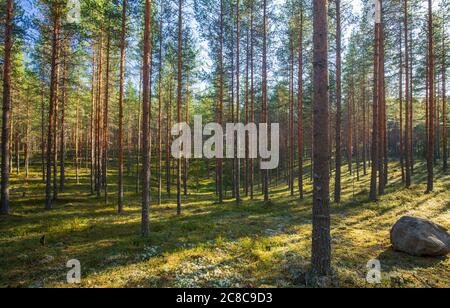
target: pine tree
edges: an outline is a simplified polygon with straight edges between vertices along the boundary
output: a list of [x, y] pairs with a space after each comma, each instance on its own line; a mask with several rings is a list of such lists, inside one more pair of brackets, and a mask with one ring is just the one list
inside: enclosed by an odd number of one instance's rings
[[13, 0], [7, 0], [6, 5], [5, 35], [4, 38], [4, 50], [3, 73], [3, 96], [2, 135], [2, 154], [1, 177], [1, 195], [0, 214], [9, 214], [10, 209], [9, 202], [9, 179], [10, 165], [9, 161], [10, 157], [10, 145], [8, 141], [10, 133], [10, 129], [9, 124], [10, 124], [11, 96], [11, 53], [13, 45], [13, 19], [14, 13]]
[[[182, 7], [183, 3], [182, 0], [179, 0], [178, 5], [178, 53], [177, 58], [178, 58], [177, 81], [177, 122], [180, 123], [182, 122], [182, 73], [183, 63], [182, 28], [182, 24], [183, 20], [182, 15]], [[181, 213], [181, 185], [182, 161], [180, 157], [177, 160], [177, 214], [180, 215]]]
[[335, 158], [336, 162], [335, 184], [334, 201], [339, 204], [341, 201], [341, 180], [342, 152], [341, 148], [342, 112], [342, 82], [341, 78], [342, 66], [342, 58], [341, 54], [342, 50], [342, 43], [341, 34], [342, 30], [341, 21], [341, 0], [335, 0], [336, 8], [336, 146], [336, 154]]
[[434, 103], [435, 97], [435, 69], [434, 60], [433, 19], [432, 0], [428, 0], [428, 111], [427, 115], [428, 119], [428, 132], [427, 155], [427, 193], [431, 193], [434, 188], [434, 169], [435, 134], [435, 127], [434, 123], [435, 107]]
[[52, 52], [51, 75], [50, 93], [49, 112], [49, 122], [47, 134], [47, 148], [46, 193], [46, 209], [48, 210], [52, 209], [52, 195], [51, 191], [52, 179], [52, 159], [54, 159], [52, 152], [54, 148], [55, 119], [56, 115], [55, 108], [57, 102], [59, 90], [59, 69], [60, 47], [60, 22], [61, 24], [60, 15], [60, 9], [56, 3], [52, 8], [53, 27], [52, 32]]
[[322, 149], [328, 149], [330, 140], [328, 131], [329, 123], [328, 56], [328, 0], [315, 0], [313, 6], [313, 25], [314, 29], [313, 40], [314, 47], [313, 60], [314, 79], [313, 84], [314, 118], [313, 122], [314, 140], [314, 182], [313, 205], [313, 221], [312, 264], [314, 272], [321, 275], [327, 275], [331, 273], [331, 246], [330, 223], [330, 206], [329, 185], [330, 177], [329, 173], [330, 157], [330, 153]]
[[118, 181], [118, 213], [123, 213], [124, 184], [123, 180], [124, 166], [124, 159], [123, 142], [124, 132], [123, 128], [124, 108], [124, 86], [125, 56], [126, 34], [126, 27], [127, 5], [127, 0], [123, 0], [122, 7], [122, 22], [121, 29], [120, 52], [120, 58], [119, 93], [119, 125], [118, 148], [119, 152]]
[[142, 87], [143, 91], [143, 97], [142, 144], [142, 156], [143, 160], [142, 173], [142, 210], [141, 229], [141, 233], [144, 237], [149, 235], [149, 217], [150, 195], [150, 164], [151, 160], [150, 155], [150, 122], [150, 70], [151, 44], [150, 40], [151, 34], [151, 18], [152, 14], [151, 5], [151, 0], [145, 0], [144, 41], [143, 66], [143, 83]]

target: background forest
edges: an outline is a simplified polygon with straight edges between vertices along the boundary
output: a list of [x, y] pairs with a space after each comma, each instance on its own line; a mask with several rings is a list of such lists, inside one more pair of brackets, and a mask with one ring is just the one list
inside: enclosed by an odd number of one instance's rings
[[[377, 21], [373, 1], [235, 0], [0, 0], [0, 87], [2, 95], [2, 185], [0, 227], [0, 287], [65, 287], [66, 261], [77, 258], [83, 266], [82, 287], [265, 287], [332, 286], [366, 287], [367, 261], [380, 260], [384, 270], [380, 287], [450, 287], [449, 258], [418, 258], [396, 252], [390, 247], [389, 230], [404, 215], [428, 218], [445, 227], [450, 227], [450, 174], [448, 168], [448, 119], [447, 98], [450, 45], [450, 1], [382, 0], [381, 23]], [[176, 159], [171, 156], [172, 125], [182, 122], [193, 124], [193, 115], [203, 115], [203, 123], [280, 123], [280, 165], [276, 170], [260, 170], [260, 159]], [[319, 49], [326, 54], [327, 67], [320, 69]], [[319, 35], [317, 24], [325, 25], [326, 35]], [[328, 96], [319, 96], [322, 87]], [[76, 18], [79, 3], [81, 16]]]

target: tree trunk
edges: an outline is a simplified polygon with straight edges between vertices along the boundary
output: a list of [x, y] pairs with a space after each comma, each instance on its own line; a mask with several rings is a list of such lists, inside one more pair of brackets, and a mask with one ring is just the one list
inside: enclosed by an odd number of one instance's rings
[[336, 0], [336, 68], [336, 142], [336, 148], [335, 161], [336, 165], [335, 180], [335, 185], [334, 198], [335, 202], [339, 204], [341, 201], [341, 190], [342, 156], [341, 144], [342, 118], [342, 76], [341, 78], [342, 70], [342, 54], [341, 56], [342, 48], [342, 42], [341, 35], [342, 37], [341, 14], [341, 0]]
[[313, 7], [314, 12], [313, 25], [314, 32], [313, 37], [314, 44], [313, 61], [314, 78], [313, 81], [314, 90], [313, 95], [314, 107], [314, 119], [313, 123], [314, 139], [314, 182], [313, 205], [312, 266], [314, 272], [320, 275], [327, 275], [331, 273], [331, 247], [330, 224], [330, 207], [329, 184], [330, 179], [329, 172], [330, 154], [328, 150], [330, 141], [328, 128], [329, 124], [328, 55], [328, 0], [315, 0]]
[[[250, 43], [250, 104], [251, 122], [255, 124], [255, 104], [254, 81], [254, 1], [252, 0], [251, 2], [250, 25], [251, 29], [250, 30], [251, 34]], [[249, 181], [250, 189], [250, 197], [253, 201], [254, 197], [254, 181], [255, 177], [254, 172], [254, 161], [253, 157], [250, 161], [250, 177]]]
[[375, 52], [374, 57], [374, 71], [373, 104], [373, 119], [372, 142], [372, 151], [371, 149], [372, 163], [371, 180], [370, 189], [370, 200], [373, 201], [377, 200], [377, 179], [379, 167], [379, 137], [379, 79], [379, 47], [380, 29], [381, 25], [378, 19], [375, 26], [375, 34], [374, 38], [375, 44], [374, 48]]
[[95, 128], [96, 136], [96, 162], [95, 183], [96, 193], [98, 198], [102, 197], [101, 196], [102, 180], [101, 181], [102, 173], [102, 152], [103, 154], [102, 147], [102, 101], [103, 67], [103, 34], [101, 29], [100, 33], [99, 44], [98, 66], [97, 85], [96, 113], [96, 130]]
[[[182, 0], [179, 0], [178, 11], [178, 59], [177, 84], [178, 82], [177, 89], [177, 121], [179, 125], [182, 121], [182, 68], [183, 64], [182, 29]], [[181, 213], [181, 183], [182, 161], [180, 157], [177, 161], [177, 214], [180, 215]]]
[[60, 45], [60, 21], [59, 12], [55, 12], [53, 19], [52, 53], [51, 76], [50, 91], [49, 114], [49, 123], [47, 135], [48, 136], [47, 143], [47, 159], [46, 192], [46, 209], [48, 210], [52, 209], [52, 195], [51, 191], [52, 179], [52, 162], [53, 154], [52, 156], [54, 137], [53, 135], [54, 131], [54, 127], [55, 107], [58, 96], [59, 80], [59, 67]]
[[[221, 0], [220, 5], [221, 5], [220, 12], [220, 35], [219, 42], [220, 46], [219, 55], [219, 100], [218, 121], [220, 125], [223, 125], [223, 110], [224, 102], [223, 98], [224, 94], [224, 62], [223, 55], [224, 33], [224, 0]], [[219, 204], [223, 203], [224, 198], [223, 189], [223, 162], [222, 158], [217, 158], [217, 174], [218, 190]]]
[[63, 67], [62, 88], [61, 109], [60, 132], [60, 177], [59, 192], [63, 192], [65, 183], [65, 164], [66, 152], [65, 127], [66, 123], [65, 123], [67, 96], [67, 72], [68, 68], [67, 51], [68, 53], [67, 46], [67, 42], [65, 42], [63, 48]]
[[[30, 146], [31, 148], [30, 141], [30, 101], [29, 93], [27, 93], [26, 104], [26, 114], [25, 135], [25, 154], [24, 152], [25, 160], [25, 180], [28, 181], [29, 179], [29, 170], [30, 150]], [[27, 89], [27, 92], [29, 92], [29, 89]]]
[[443, 171], [446, 172], [448, 171], [448, 158], [447, 135], [447, 113], [446, 90], [446, 58], [445, 37], [446, 39], [445, 31], [445, 27], [443, 27], [442, 40], [442, 97], [442, 123], [443, 137], [442, 135], [443, 143]]
[[350, 96], [347, 103], [347, 126], [348, 124], [347, 131], [347, 155], [348, 169], [351, 176], [353, 173], [353, 164], [352, 166], [353, 160], [353, 109], [354, 95], [355, 97], [354, 89], [353, 70], [353, 66], [352, 68], [352, 75], [350, 78], [350, 87], [349, 92], [350, 90], [349, 96]]
[[[249, 56], [250, 50], [250, 33], [249, 28], [247, 28], [246, 35], [246, 56], [245, 79], [245, 124], [248, 125], [249, 123], [249, 93], [249, 69], [250, 61]], [[249, 162], [249, 137], [247, 133], [245, 135], [245, 157], [243, 169], [244, 175], [244, 182], [245, 196], [248, 197], [249, 195], [249, 176], [248, 172]]]
[[[159, 47], [159, 72], [158, 95], [158, 146], [157, 150], [158, 154], [157, 169], [157, 174], [158, 190], [157, 199], [158, 205], [161, 205], [162, 193], [162, 102], [163, 98], [162, 95], [163, 61], [162, 49], [163, 43], [163, 19], [161, 16], [159, 30], [160, 30]], [[163, 7], [161, 7], [161, 11], [163, 11]]]
[[408, 189], [411, 185], [411, 150], [410, 127], [412, 124], [410, 121], [410, 109], [412, 106], [410, 91], [410, 72], [409, 68], [410, 64], [409, 55], [409, 39], [408, 32], [409, 34], [408, 25], [408, 0], [404, 0], [404, 21], [405, 43], [405, 74], [406, 78], [405, 83], [405, 99], [406, 97], [405, 106], [405, 133], [404, 138], [405, 156], [406, 178], [405, 185]]
[[75, 158], [76, 178], [76, 183], [79, 184], [79, 147], [80, 141], [79, 143], [80, 138], [79, 133], [79, 98], [77, 98], [76, 109], [76, 114], [75, 133]]
[[143, 109], [142, 132], [142, 155], [143, 159], [142, 176], [142, 203], [141, 232], [142, 236], [148, 236], [150, 231], [149, 228], [149, 217], [150, 195], [150, 142], [149, 138], [150, 132], [150, 70], [151, 44], [150, 40], [151, 34], [151, 0], [145, 0], [144, 43], [143, 66]]
[[362, 151], [363, 173], [364, 176], [368, 175], [367, 174], [367, 138], [368, 140], [367, 133], [368, 129], [367, 120], [367, 90], [366, 71], [364, 68], [363, 77], [364, 75], [362, 94], [363, 98], [362, 107], [363, 116], [362, 114], [362, 147], [363, 147]]
[[399, 52], [400, 65], [399, 80], [399, 109], [400, 127], [399, 131], [400, 147], [399, 151], [400, 159], [400, 163], [402, 178], [402, 183], [405, 183], [405, 177], [404, 154], [404, 138], [403, 134], [404, 130], [403, 111], [403, 59], [402, 42], [403, 38], [402, 31], [403, 33], [401, 22], [400, 25]]
[[104, 201], [106, 205], [108, 202], [108, 175], [109, 153], [109, 87], [110, 65], [110, 52], [111, 38], [110, 29], [108, 29], [107, 41], [106, 56], [106, 60], [105, 93], [104, 101], [103, 132], [103, 175], [104, 197]]
[[[267, 79], [267, 39], [268, 23], [267, 18], [268, 20], [267, 13], [267, 0], [263, 0], [263, 48], [262, 53], [263, 51], [262, 68], [262, 123], [269, 124], [268, 109]], [[263, 176], [263, 185], [264, 202], [267, 203], [269, 202], [269, 174], [268, 170], [262, 170]]]
[[171, 196], [171, 157], [170, 153], [171, 149], [171, 136], [170, 132], [172, 124], [172, 79], [170, 76], [168, 86], [169, 97], [167, 101], [166, 112], [166, 118], [167, 116], [166, 123], [166, 165], [165, 163], [166, 171], [165, 173], [166, 177], [166, 191], [169, 197]]
[[6, 5], [5, 35], [4, 40], [4, 53], [3, 76], [3, 101], [2, 108], [3, 106], [2, 127], [2, 154], [1, 177], [1, 195], [0, 214], [8, 215], [10, 210], [9, 203], [9, 187], [10, 159], [10, 142], [9, 144], [10, 129], [11, 92], [11, 53], [13, 44], [12, 40], [13, 30], [13, 0], [7, 0]]
[[94, 173], [95, 163], [95, 129], [94, 125], [95, 111], [95, 99], [96, 95], [95, 90], [96, 78], [95, 80], [96, 54], [95, 47], [93, 44], [92, 51], [92, 75], [91, 98], [91, 102], [90, 125], [90, 183], [91, 195], [93, 195], [95, 186], [94, 183], [94, 177], [95, 171]]
[[42, 179], [44, 183], [45, 181], [45, 109], [45, 100], [44, 91], [42, 87], [41, 100], [41, 155], [42, 175]]
[[127, 0], [123, 0], [122, 7], [122, 21], [121, 30], [120, 53], [120, 66], [119, 81], [120, 85], [119, 96], [119, 127], [118, 146], [119, 150], [118, 183], [118, 213], [123, 213], [124, 186], [123, 176], [124, 172], [124, 164], [123, 160], [124, 154], [123, 147], [124, 127], [123, 123], [124, 115], [124, 85], [125, 63], [125, 56], [126, 34], [126, 28]]
[[[383, 21], [381, 16], [379, 27], [379, 42], [378, 46], [379, 50], [378, 71], [378, 117], [379, 122], [378, 125], [378, 164], [379, 180], [378, 191], [379, 195], [384, 195], [385, 181], [385, 158], [386, 142], [385, 129], [386, 125], [385, 116], [386, 111], [385, 104], [385, 85], [384, 81], [385, 77], [384, 66], [384, 26]], [[380, 0], [380, 10], [382, 13], [382, 1]]]
[[432, 0], [428, 0], [428, 64], [429, 68], [428, 72], [429, 80], [429, 88], [428, 93], [429, 97], [428, 102], [428, 132], [427, 175], [427, 192], [430, 193], [433, 191], [434, 187], [434, 141], [434, 128], [435, 130], [434, 121], [435, 108], [434, 105], [435, 88], [434, 84], [435, 82], [434, 67], [434, 57], [433, 34], [433, 21]]
[[[240, 122], [240, 61], [240, 0], [237, 0], [236, 7], [236, 118], [235, 122], [238, 123]], [[240, 189], [240, 172], [241, 174], [239, 154], [240, 150], [240, 144], [239, 135], [238, 135], [236, 143], [237, 144], [236, 151], [237, 156], [235, 158], [235, 182], [236, 188], [235, 195], [237, 204], [240, 204], [241, 200]]]
[[290, 75], [290, 83], [291, 93], [289, 101], [289, 138], [290, 136], [289, 143], [289, 184], [291, 196], [294, 196], [294, 157], [295, 153], [294, 124], [294, 45], [293, 38], [291, 35], [290, 44], [290, 53], [291, 58], [290, 64], [291, 70]]

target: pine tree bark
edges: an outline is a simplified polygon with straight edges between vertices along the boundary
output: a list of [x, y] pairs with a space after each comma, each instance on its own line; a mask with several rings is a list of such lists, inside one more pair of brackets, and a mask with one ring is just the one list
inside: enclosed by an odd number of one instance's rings
[[289, 162], [289, 184], [291, 195], [293, 197], [295, 192], [294, 185], [294, 157], [295, 153], [294, 122], [294, 46], [293, 37], [291, 36], [290, 50], [291, 58], [290, 64], [291, 70], [290, 83], [291, 93], [289, 103]]
[[7, 0], [6, 5], [6, 10], [4, 46], [3, 78], [3, 96], [2, 107], [3, 111], [2, 120], [2, 146], [1, 153], [2, 151], [1, 166], [1, 195], [0, 214], [8, 215], [10, 211], [9, 198], [9, 186], [10, 164], [10, 145], [9, 140], [10, 134], [11, 98], [11, 53], [13, 45], [12, 37], [13, 33], [13, 0]]
[[313, 42], [314, 46], [313, 59], [313, 69], [314, 73], [313, 84], [314, 118], [313, 122], [314, 140], [314, 182], [313, 205], [312, 266], [314, 272], [320, 275], [327, 275], [331, 273], [331, 247], [330, 224], [330, 206], [329, 185], [330, 177], [329, 172], [330, 154], [328, 150], [330, 141], [328, 128], [329, 126], [329, 95], [328, 54], [328, 0], [315, 0], [313, 6]]
[[403, 56], [402, 45], [403, 37], [402, 33], [403, 31], [401, 23], [400, 26], [399, 52], [400, 67], [399, 76], [399, 110], [400, 126], [399, 131], [400, 147], [399, 151], [400, 159], [400, 163], [402, 178], [402, 183], [405, 183], [405, 177], [404, 154], [404, 138], [403, 134], [404, 132], [403, 103]]
[[[245, 124], [248, 125], [249, 123], [249, 107], [250, 109], [249, 102], [250, 104], [249, 97], [250, 93], [249, 92], [249, 69], [250, 61], [249, 56], [250, 50], [249, 52], [250, 44], [250, 32], [247, 26], [246, 37], [246, 55], [245, 78]], [[244, 174], [243, 179], [244, 177], [244, 182], [245, 196], [248, 197], [249, 195], [249, 176], [248, 172], [249, 162], [249, 137], [247, 133], [245, 135], [245, 158], [243, 162], [244, 163], [243, 170]]]
[[47, 148], [46, 193], [46, 209], [51, 210], [53, 206], [52, 194], [51, 190], [52, 182], [52, 161], [53, 155], [52, 155], [54, 139], [54, 129], [55, 105], [57, 104], [59, 83], [59, 67], [60, 45], [60, 18], [58, 8], [55, 7], [55, 10], [53, 18], [52, 50], [51, 78], [50, 91], [49, 114], [49, 122], [47, 134]]
[[96, 130], [95, 128], [96, 137], [95, 148], [96, 146], [95, 155], [96, 166], [95, 171], [95, 188], [98, 199], [101, 197], [102, 181], [102, 157], [103, 150], [102, 149], [102, 99], [103, 77], [103, 30], [100, 30], [99, 44], [98, 51], [97, 83], [96, 112]]
[[[267, 0], [263, 0], [263, 32], [262, 65], [262, 123], [269, 124], [268, 107], [267, 80], [267, 33], [268, 29], [267, 4]], [[264, 198], [264, 202], [267, 203], [269, 202], [269, 170], [262, 170], [263, 176], [263, 186], [262, 184]]]
[[411, 170], [412, 172], [411, 164], [411, 143], [410, 134], [411, 130], [410, 128], [412, 125], [410, 115], [411, 114], [410, 109], [412, 106], [411, 102], [410, 87], [410, 68], [409, 70], [410, 62], [409, 58], [410, 52], [409, 48], [408, 11], [408, 0], [404, 0], [404, 17], [405, 49], [405, 100], [405, 135], [404, 133], [405, 160], [406, 176], [405, 185], [408, 189], [411, 185]]
[[171, 197], [171, 158], [170, 154], [171, 144], [171, 136], [170, 131], [172, 124], [172, 77], [170, 77], [168, 84], [168, 93], [169, 97], [167, 101], [166, 112], [166, 161], [165, 165], [166, 169], [165, 176], [166, 174], [166, 191], [168, 196]]
[[125, 54], [126, 36], [126, 32], [127, 0], [123, 0], [122, 5], [122, 20], [121, 29], [120, 52], [120, 62], [119, 85], [119, 127], [118, 146], [119, 150], [118, 183], [118, 213], [123, 213], [124, 188], [124, 151], [123, 147], [124, 131], [124, 126], [123, 122], [124, 116], [124, 86], [125, 64]]
[[25, 158], [25, 180], [28, 181], [29, 179], [29, 171], [30, 151], [30, 146], [31, 148], [30, 141], [30, 103], [29, 88], [27, 89], [26, 108], [26, 113], [25, 134], [24, 154]]
[[77, 98], [76, 108], [76, 112], [75, 135], [75, 159], [76, 179], [76, 183], [79, 184], [79, 147], [80, 143], [79, 126], [79, 98]]
[[[182, 14], [182, 8], [183, 2], [180, 0], [178, 2], [178, 56], [177, 54], [178, 62], [177, 81], [178, 85], [177, 86], [177, 121], [179, 125], [182, 121], [182, 70], [183, 62], [182, 29], [182, 21], [183, 23]], [[180, 157], [177, 161], [177, 214], [180, 215], [181, 213], [181, 185], [182, 161]]]
[[67, 91], [68, 65], [67, 52], [67, 42], [64, 42], [63, 51], [63, 65], [62, 88], [61, 109], [60, 132], [60, 145], [59, 143], [60, 149], [60, 175], [59, 192], [63, 192], [65, 184], [66, 179], [65, 178], [65, 170], [66, 148], [66, 141], [65, 137], [66, 131], [65, 129], [66, 125], [65, 121], [66, 115]]
[[367, 134], [368, 130], [367, 117], [368, 112], [367, 111], [367, 88], [366, 71], [364, 68], [363, 73], [363, 86], [362, 93], [363, 97], [362, 108], [362, 148], [363, 146], [362, 152], [363, 174], [365, 177], [367, 174], [367, 141], [368, 139]]
[[[237, 0], [236, 7], [236, 117], [235, 123], [240, 122], [240, 107], [241, 109], [240, 102], [240, 0]], [[236, 151], [237, 155], [235, 159], [235, 184], [236, 189], [235, 193], [236, 203], [240, 204], [241, 200], [240, 189], [241, 191], [240, 184], [240, 180], [241, 172], [239, 154], [240, 150], [240, 145], [239, 134], [236, 143], [237, 144]]]
[[143, 109], [142, 132], [142, 155], [143, 159], [142, 174], [142, 202], [141, 225], [141, 234], [145, 237], [149, 235], [149, 218], [150, 196], [150, 142], [149, 138], [150, 132], [150, 68], [151, 46], [150, 47], [151, 26], [151, 0], [145, 0], [144, 41], [143, 68], [143, 83], [142, 87], [143, 91]]
[[[250, 118], [252, 123], [255, 123], [255, 102], [254, 79], [254, 0], [251, 1], [250, 24], [250, 65]], [[250, 189], [250, 197], [252, 201], [254, 198], [254, 182], [255, 176], [254, 172], [255, 166], [255, 161], [252, 157], [250, 160], [250, 177], [249, 181]]]
[[428, 64], [429, 88], [428, 93], [429, 97], [428, 102], [428, 124], [428, 138], [427, 149], [428, 147], [427, 156], [427, 192], [430, 193], [434, 190], [434, 155], [435, 147], [434, 145], [435, 141], [434, 137], [435, 131], [434, 119], [435, 111], [434, 98], [435, 100], [435, 79], [434, 52], [433, 25], [433, 21], [432, 0], [428, 0]]
[[350, 89], [349, 98], [347, 104], [347, 156], [348, 170], [351, 176], [353, 173], [353, 109], [353, 105], [355, 93], [353, 76], [354, 72], [353, 71], [353, 66], [352, 68], [352, 75], [350, 78]]
[[94, 182], [95, 170], [95, 123], [95, 101], [96, 95], [95, 90], [96, 80], [95, 76], [96, 76], [95, 70], [96, 64], [96, 54], [95, 47], [93, 44], [92, 49], [92, 74], [91, 95], [91, 99], [90, 122], [90, 183], [91, 195], [93, 195], [95, 186]]
[[378, 176], [379, 180], [378, 191], [379, 195], [384, 195], [385, 184], [386, 174], [386, 137], [385, 132], [386, 124], [385, 115], [386, 111], [385, 102], [385, 79], [384, 56], [385, 52], [384, 47], [384, 25], [382, 15], [383, 8], [382, 1], [380, 0], [380, 4], [381, 18], [379, 25], [379, 58], [378, 62], [379, 66], [378, 71], [378, 109], [378, 120], [379, 120], [377, 133], [378, 131]]
[[[162, 103], [163, 99], [162, 95], [163, 61], [162, 49], [163, 47], [163, 19], [161, 16], [160, 20], [159, 31], [160, 29], [159, 46], [159, 72], [158, 95], [158, 146], [157, 150], [158, 154], [157, 169], [157, 182], [158, 188], [157, 199], [158, 205], [161, 205], [162, 197]], [[161, 7], [161, 11], [163, 11], [163, 7]]]
[[46, 173], [45, 166], [45, 109], [45, 97], [43, 87], [42, 85], [41, 96], [41, 155], [42, 175], [42, 179], [44, 183], [45, 181], [45, 171]]
[[108, 28], [107, 40], [106, 53], [106, 63], [105, 86], [103, 118], [103, 177], [102, 181], [104, 190], [104, 201], [106, 205], [108, 202], [108, 175], [109, 153], [109, 98], [110, 92], [109, 88], [110, 78], [110, 58], [111, 42], [111, 38], [110, 29]]
[[446, 58], [445, 37], [446, 39], [445, 31], [445, 27], [443, 27], [442, 40], [442, 78], [442, 118], [443, 116], [442, 123], [442, 128], [443, 134], [442, 132], [443, 146], [443, 171], [446, 172], [448, 171], [448, 157], [447, 134], [447, 113], [446, 90]]
[[[218, 121], [220, 125], [223, 125], [223, 116], [224, 98], [223, 100], [224, 94], [224, 61], [223, 56], [224, 34], [224, 0], [221, 0], [220, 5], [221, 5], [220, 12], [220, 35], [219, 42], [220, 46], [219, 55], [219, 100]], [[224, 198], [223, 189], [223, 161], [221, 158], [217, 158], [217, 171], [218, 193], [219, 203], [223, 203]]]
[[336, 142], [336, 150], [335, 159], [336, 167], [335, 178], [335, 182], [334, 201], [339, 204], [341, 202], [341, 198], [342, 156], [341, 142], [342, 128], [342, 59], [342, 43], [341, 6], [341, 0], [335, 0], [336, 8]]
[[379, 53], [380, 49], [379, 48], [380, 44], [379, 40], [380, 36], [380, 23], [378, 20], [375, 25], [374, 46], [374, 70], [373, 103], [373, 110], [372, 112], [373, 116], [372, 143], [371, 155], [372, 159], [372, 165], [370, 191], [370, 200], [373, 201], [377, 200], [377, 179], [379, 168], [379, 103]]

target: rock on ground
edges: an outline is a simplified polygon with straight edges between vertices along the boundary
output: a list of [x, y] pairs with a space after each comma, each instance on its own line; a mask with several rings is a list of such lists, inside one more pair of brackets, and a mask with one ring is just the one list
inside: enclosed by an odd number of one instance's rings
[[391, 240], [394, 250], [406, 253], [413, 256], [429, 257], [446, 256], [450, 251], [450, 235], [446, 229], [430, 221], [423, 219], [411, 217], [402, 217], [394, 226], [391, 231]]

